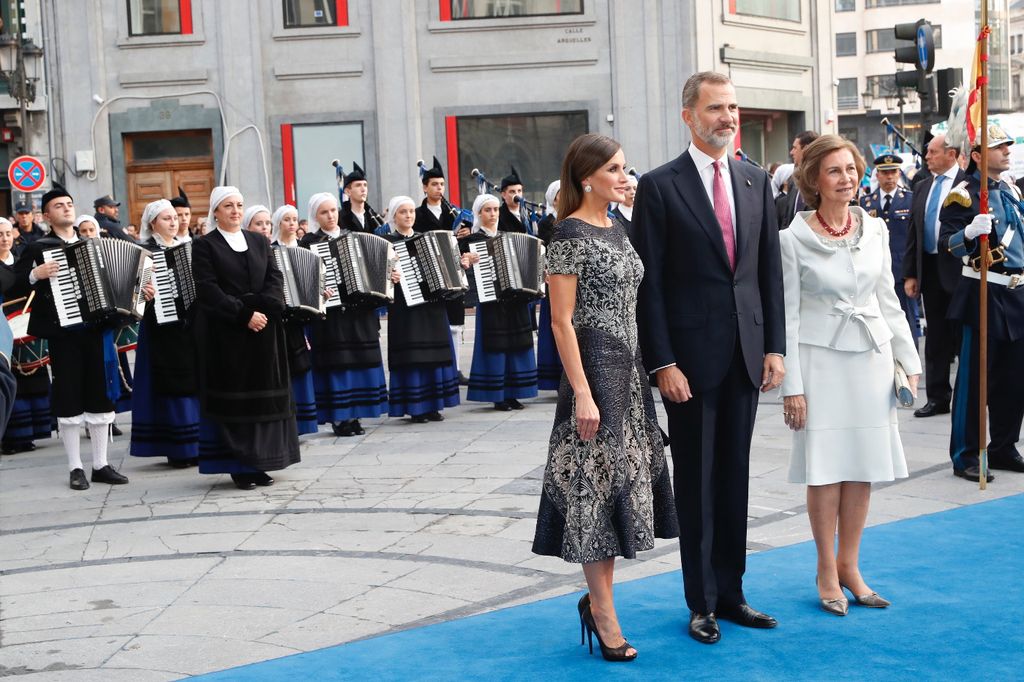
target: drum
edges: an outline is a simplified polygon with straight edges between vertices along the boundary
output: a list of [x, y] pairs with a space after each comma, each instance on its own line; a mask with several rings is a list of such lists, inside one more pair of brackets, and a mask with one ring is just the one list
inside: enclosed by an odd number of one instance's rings
[[31, 309], [23, 310], [18, 309], [6, 315], [14, 338], [15, 345], [35, 340], [36, 339], [28, 334], [28, 328], [30, 317]]
[[25, 376], [33, 374], [40, 368], [50, 364], [47, 339], [30, 338], [26, 341], [17, 341], [13, 347], [11, 365], [14, 371]]
[[115, 337], [115, 343], [118, 353], [126, 353], [137, 348], [139, 333], [139, 321], [119, 329]]

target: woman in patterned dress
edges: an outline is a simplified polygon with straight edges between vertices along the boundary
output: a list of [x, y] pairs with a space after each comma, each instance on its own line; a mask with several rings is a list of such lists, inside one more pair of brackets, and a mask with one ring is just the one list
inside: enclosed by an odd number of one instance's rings
[[565, 217], [556, 226], [547, 254], [552, 327], [564, 370], [550, 443], [533, 551], [581, 564], [590, 590], [579, 602], [580, 619], [588, 632], [597, 634], [602, 653], [606, 660], [634, 660], [636, 652], [623, 637], [615, 611], [612, 590], [615, 556], [634, 558], [637, 551], [652, 549], [655, 538], [676, 538], [678, 529], [669, 475], [651, 393], [638, 348], [636, 320], [636, 295], [643, 273], [642, 263], [626, 237], [624, 226], [606, 215], [609, 202], [622, 202], [627, 182], [621, 145], [606, 136], [587, 134], [576, 139], [570, 146], [562, 167], [558, 214]]

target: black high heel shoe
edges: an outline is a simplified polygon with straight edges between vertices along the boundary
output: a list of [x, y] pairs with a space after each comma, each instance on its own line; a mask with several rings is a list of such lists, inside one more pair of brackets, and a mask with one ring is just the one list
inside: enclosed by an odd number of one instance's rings
[[587, 599], [587, 605], [581, 609], [581, 622], [583, 630], [589, 638], [589, 653], [593, 654], [593, 636], [596, 635], [603, 658], [607, 661], [614, 662], [628, 662], [636, 659], [638, 653], [627, 654], [628, 650], [633, 647], [624, 639], [622, 646], [612, 648], [606, 645], [601, 638], [592, 614], [588, 594], [581, 600], [579, 606], [583, 607], [583, 599]]
[[581, 625], [581, 647], [585, 642], [585, 625], [583, 619], [583, 614], [590, 606], [590, 596], [588, 592], [581, 597], [578, 603], [578, 609]]

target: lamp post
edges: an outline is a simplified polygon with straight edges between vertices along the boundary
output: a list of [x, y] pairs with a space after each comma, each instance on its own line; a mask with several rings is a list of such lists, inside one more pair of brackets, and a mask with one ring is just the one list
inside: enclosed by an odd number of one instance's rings
[[17, 35], [6, 34], [0, 37], [0, 77], [7, 85], [10, 96], [18, 103], [20, 110], [21, 144], [21, 153], [27, 153], [28, 105], [35, 101], [39, 63], [43, 54], [42, 48], [36, 45], [31, 38], [26, 40]]

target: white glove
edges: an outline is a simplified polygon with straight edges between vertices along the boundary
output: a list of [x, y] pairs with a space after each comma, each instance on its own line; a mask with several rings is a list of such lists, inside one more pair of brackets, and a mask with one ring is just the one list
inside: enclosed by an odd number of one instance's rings
[[979, 214], [975, 216], [970, 224], [965, 228], [964, 233], [965, 237], [970, 240], [974, 240], [983, 235], [987, 235], [991, 232], [992, 222], [992, 214]]

